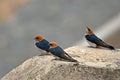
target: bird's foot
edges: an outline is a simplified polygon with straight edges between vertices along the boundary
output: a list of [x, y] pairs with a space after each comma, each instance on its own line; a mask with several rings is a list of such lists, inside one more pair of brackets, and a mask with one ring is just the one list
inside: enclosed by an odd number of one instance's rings
[[52, 61], [55, 60], [63, 60], [60, 58], [56, 58], [52, 59]]
[[87, 47], [91, 48], [95, 48], [96, 47], [90, 46]]
[[46, 52], [45, 55], [52, 55], [48, 52]]
[[96, 45], [96, 48], [100, 48], [100, 46], [98, 45]]
[[42, 53], [39, 55], [37, 56], [41, 56], [52, 55], [50, 53], [46, 52], [47, 53]]

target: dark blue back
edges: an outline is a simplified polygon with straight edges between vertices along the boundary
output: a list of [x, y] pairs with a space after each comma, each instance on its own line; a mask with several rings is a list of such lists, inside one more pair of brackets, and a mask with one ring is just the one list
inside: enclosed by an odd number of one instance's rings
[[60, 47], [58, 46], [54, 48], [50, 48], [49, 50], [52, 54], [56, 56], [61, 56], [59, 55], [64, 54], [64, 50]]
[[94, 35], [87, 35], [85, 36], [87, 40], [93, 43], [97, 44], [102, 41], [102, 40], [97, 37], [97, 36], [93, 34]]
[[43, 50], [47, 50], [48, 51], [50, 47], [49, 44], [50, 43], [46, 40], [44, 38], [43, 40], [35, 43], [35, 45], [39, 48]]

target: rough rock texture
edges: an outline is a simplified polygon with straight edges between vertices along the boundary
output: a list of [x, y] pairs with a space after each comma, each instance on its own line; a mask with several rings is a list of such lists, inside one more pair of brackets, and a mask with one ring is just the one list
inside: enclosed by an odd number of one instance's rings
[[69, 62], [56, 60], [52, 60], [55, 58], [50, 55], [44, 56], [36, 56], [30, 59], [29, 59], [19, 66], [4, 76], [1, 80], [120, 80], [120, 51], [118, 50], [114, 51], [102, 49], [91, 48], [85, 47], [76, 46], [66, 49], [66, 51], [72, 56], [79, 61], [79, 63]]

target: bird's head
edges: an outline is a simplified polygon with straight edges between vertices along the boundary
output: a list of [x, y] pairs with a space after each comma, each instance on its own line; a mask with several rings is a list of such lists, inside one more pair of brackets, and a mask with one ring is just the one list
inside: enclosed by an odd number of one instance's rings
[[87, 30], [87, 34], [90, 35], [94, 34], [92, 29], [90, 27], [86, 26]]
[[57, 42], [51, 42], [49, 43], [50, 47], [54, 48], [58, 46]]
[[40, 34], [36, 35], [34, 39], [37, 41], [40, 41], [44, 39], [45, 38], [41, 35]]

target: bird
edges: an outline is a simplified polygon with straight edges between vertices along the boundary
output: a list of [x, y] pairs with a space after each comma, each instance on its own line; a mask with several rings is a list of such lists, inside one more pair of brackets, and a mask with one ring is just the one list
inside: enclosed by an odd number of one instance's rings
[[98, 37], [95, 35], [93, 31], [90, 27], [86, 26], [87, 30], [87, 34], [85, 36], [86, 40], [89, 42], [96, 44], [96, 48], [104, 47], [110, 49], [110, 50], [114, 50], [115, 48], [112, 46], [106, 43]]
[[35, 39], [36, 43], [35, 41], [35, 46], [38, 48], [47, 52], [47, 54], [49, 54], [49, 50], [50, 46], [49, 45], [49, 41], [47, 41], [41, 34], [37, 34], [39, 35], [36, 35], [34, 39]]
[[58, 46], [57, 42], [49, 42], [50, 47], [49, 51], [50, 51], [52, 55], [53, 53], [53, 55], [65, 60], [72, 62], [76, 62], [78, 61], [74, 59], [70, 56], [59, 46]]

